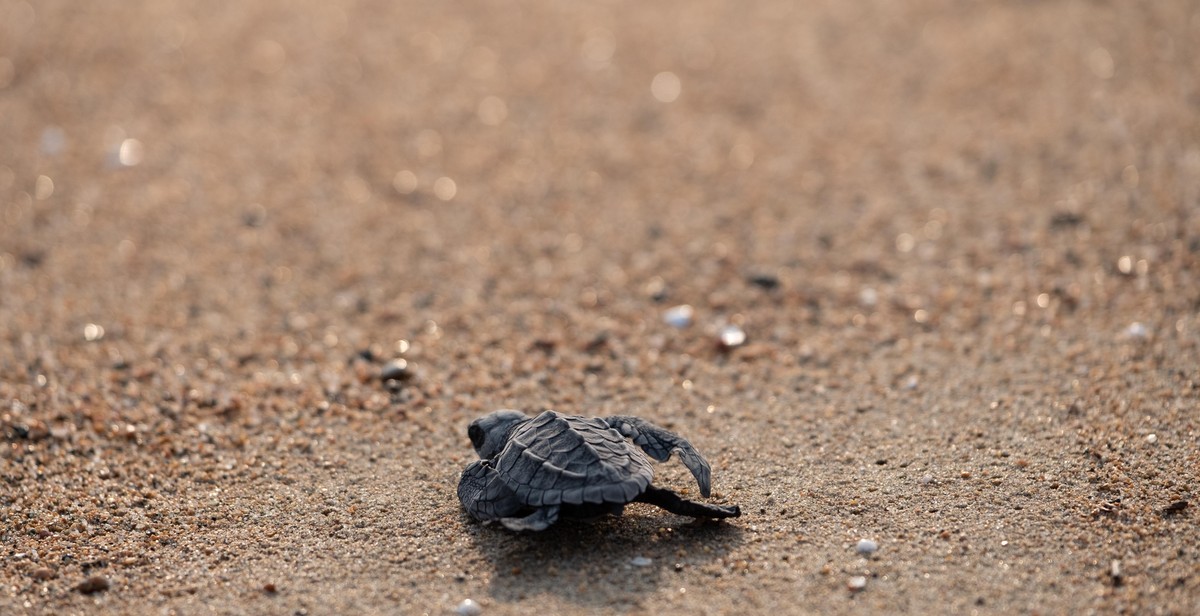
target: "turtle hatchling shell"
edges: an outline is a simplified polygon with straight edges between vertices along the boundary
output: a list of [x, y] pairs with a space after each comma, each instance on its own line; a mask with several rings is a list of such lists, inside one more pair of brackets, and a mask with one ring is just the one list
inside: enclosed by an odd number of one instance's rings
[[494, 463], [498, 475], [524, 504], [535, 507], [565, 504], [628, 503], [644, 491], [654, 475], [649, 460], [641, 451], [631, 447], [625, 437], [599, 419], [560, 415], [553, 411], [546, 411], [516, 429]]

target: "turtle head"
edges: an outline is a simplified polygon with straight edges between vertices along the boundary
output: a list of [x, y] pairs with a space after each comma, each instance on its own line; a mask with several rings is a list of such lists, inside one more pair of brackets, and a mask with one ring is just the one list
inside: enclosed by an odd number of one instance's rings
[[528, 416], [519, 411], [511, 410], [498, 410], [473, 421], [468, 427], [468, 435], [474, 448], [482, 460], [491, 459], [500, 453], [513, 429], [518, 423], [528, 420]]

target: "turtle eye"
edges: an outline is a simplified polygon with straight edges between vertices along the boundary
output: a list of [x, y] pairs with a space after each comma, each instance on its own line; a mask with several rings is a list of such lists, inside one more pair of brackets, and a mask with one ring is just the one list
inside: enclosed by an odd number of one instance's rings
[[478, 451], [482, 446], [485, 439], [485, 435], [483, 430], [477, 425], [473, 424], [468, 427], [468, 435], [474, 448]]

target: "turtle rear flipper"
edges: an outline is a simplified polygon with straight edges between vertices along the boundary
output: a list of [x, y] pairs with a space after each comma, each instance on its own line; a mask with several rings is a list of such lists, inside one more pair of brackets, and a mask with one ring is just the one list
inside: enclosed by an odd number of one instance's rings
[[526, 508], [525, 504], [518, 500], [513, 493], [498, 476], [494, 468], [487, 461], [479, 460], [469, 465], [462, 474], [457, 492], [463, 506], [470, 515], [481, 521], [490, 521], [511, 516]]
[[626, 437], [630, 439], [652, 458], [660, 462], [666, 462], [674, 452], [692, 473], [697, 481], [702, 496], [710, 496], [711, 484], [711, 471], [709, 463], [693, 446], [687, 439], [638, 417], [630, 416], [612, 416], [603, 420], [610, 426]]
[[670, 512], [680, 515], [698, 518], [711, 518], [715, 519], [736, 517], [740, 517], [740, 509], [737, 505], [729, 507], [705, 504], [685, 499], [669, 489], [658, 488], [652, 485], [634, 500], [657, 506]]
[[524, 517], [509, 517], [501, 518], [500, 522], [507, 528], [514, 531], [540, 531], [544, 530], [556, 522], [559, 516], [560, 506], [546, 506], [534, 510], [532, 513]]

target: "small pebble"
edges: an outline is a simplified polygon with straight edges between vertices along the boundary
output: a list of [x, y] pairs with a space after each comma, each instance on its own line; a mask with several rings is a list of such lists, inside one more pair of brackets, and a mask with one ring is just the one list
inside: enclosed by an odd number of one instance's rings
[[874, 553], [878, 550], [878, 544], [874, 541], [866, 539], [862, 539], [856, 545], [855, 549], [858, 554], [867, 555]]
[[409, 369], [407, 360], [400, 358], [387, 363], [382, 369], [379, 377], [384, 381], [389, 381], [393, 380], [400, 381], [409, 379], [412, 375]]
[[1146, 440], [1148, 443], [1153, 444], [1157, 443], [1158, 439], [1157, 435], [1152, 433], [1146, 436]]
[[755, 273], [748, 276], [747, 280], [751, 283], [764, 289], [771, 290], [778, 288], [780, 284], [779, 278], [773, 274], [763, 272], [761, 273]]
[[1167, 515], [1177, 514], [1188, 508], [1189, 504], [1188, 500], [1179, 500], [1174, 502], [1173, 502], [1163, 508], [1163, 513]]
[[721, 328], [719, 332], [719, 341], [723, 348], [730, 349], [744, 344], [746, 340], [746, 335], [743, 330], [735, 325], [728, 325]]
[[1134, 322], [1128, 326], [1125, 332], [1128, 337], [1134, 339], [1144, 339], [1148, 338], [1150, 333], [1147, 326], [1139, 322]]
[[919, 483], [922, 485], [930, 485], [934, 483], [934, 478], [932, 475], [926, 474], [919, 479]]
[[644, 567], [648, 566], [652, 564], [652, 560], [645, 557], [639, 556], [633, 558], [630, 562], [633, 566], [640, 567]]
[[264, 226], [267, 216], [267, 210], [262, 204], [254, 204], [243, 212], [241, 220], [243, 225], [249, 228], [260, 228]]
[[108, 590], [110, 586], [108, 579], [99, 575], [94, 575], [84, 580], [75, 587], [78, 592], [89, 595]]
[[689, 326], [692, 322], [694, 314], [694, 310], [692, 306], [684, 304], [673, 307], [665, 311], [663, 315], [663, 321], [670, 326], [677, 328], [684, 328]]
[[38, 567], [30, 573], [31, 577], [37, 580], [43, 581], [51, 579], [55, 577], [55, 573], [54, 570], [48, 567]]
[[1085, 221], [1084, 216], [1078, 213], [1067, 211], [1061, 211], [1054, 214], [1049, 221], [1052, 228], [1060, 228], [1073, 227], [1077, 226]]
[[479, 603], [471, 599], [464, 599], [455, 609], [456, 614], [460, 616], [477, 616], [481, 615], [483, 610]]
[[665, 302], [669, 296], [669, 290], [661, 278], [656, 278], [646, 285], [645, 289], [646, 293], [650, 295], [651, 299], [657, 303]]
[[852, 591], [857, 592], [865, 589], [867, 581], [866, 577], [862, 576], [854, 576], [849, 579], [847, 583], [847, 588]]
[[108, 158], [109, 165], [114, 168], [121, 167], [135, 167], [143, 161], [145, 150], [143, 143], [136, 139], [126, 138], [109, 151]]
[[84, 339], [90, 342], [98, 341], [103, 338], [105, 334], [105, 330], [102, 326], [92, 323], [88, 323], [84, 328]]

